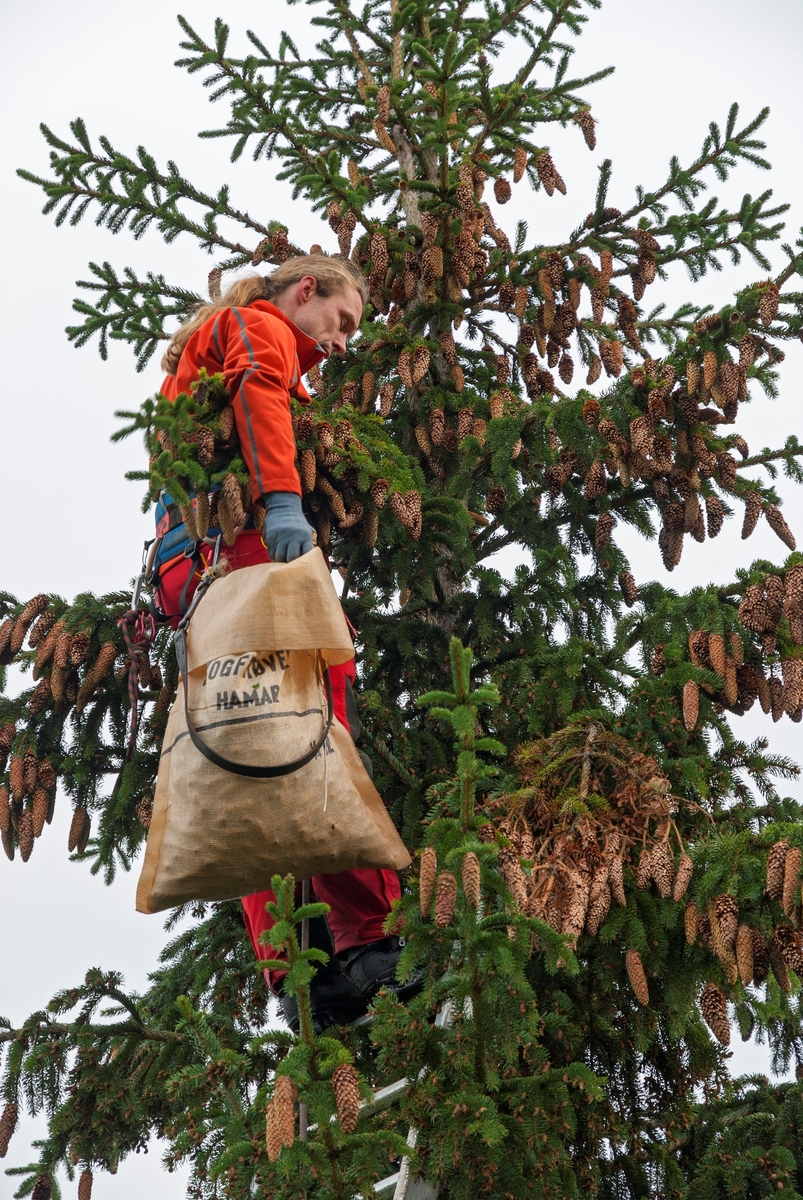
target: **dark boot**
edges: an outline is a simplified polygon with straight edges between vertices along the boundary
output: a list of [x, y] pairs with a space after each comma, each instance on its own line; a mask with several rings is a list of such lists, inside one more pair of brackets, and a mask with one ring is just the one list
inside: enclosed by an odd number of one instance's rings
[[[318, 965], [310, 985], [310, 995], [314, 1033], [320, 1033], [330, 1027], [348, 1024], [365, 1014], [368, 1007], [359, 990], [345, 973], [339, 960], [334, 954], [334, 947], [325, 916], [309, 919], [309, 946], [322, 950], [330, 955], [328, 963]], [[278, 993], [283, 1015], [292, 1032], [297, 1034], [300, 1026], [297, 997], [285, 994], [280, 983]]]
[[348, 976], [360, 991], [367, 1003], [383, 988], [396, 994], [401, 1001], [407, 1001], [420, 990], [423, 984], [423, 976], [416, 970], [403, 984], [396, 979], [396, 970], [403, 944], [398, 936], [391, 936], [366, 945], [355, 947], [338, 955]]

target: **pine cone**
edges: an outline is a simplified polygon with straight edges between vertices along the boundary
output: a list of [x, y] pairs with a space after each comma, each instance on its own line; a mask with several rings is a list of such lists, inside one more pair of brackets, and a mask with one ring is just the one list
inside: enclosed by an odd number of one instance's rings
[[499, 854], [499, 866], [500, 872], [511, 894], [513, 900], [519, 911], [525, 912], [527, 905], [527, 893], [526, 878], [520, 865], [519, 856], [514, 849], [502, 849]]
[[648, 848], [643, 848], [640, 854], [636, 874], [636, 886], [638, 890], [643, 891], [648, 888], [652, 877], [651, 852]]
[[788, 526], [779, 508], [773, 505], [768, 505], [763, 511], [769, 525], [790, 551], [794, 552], [796, 548], [796, 540]]
[[596, 936], [609, 913], [611, 904], [612, 892], [609, 879], [610, 875], [610, 867], [605, 864], [598, 869], [592, 882], [589, 904], [585, 927], [587, 933], [591, 936]]
[[50, 805], [50, 798], [47, 792], [42, 788], [37, 788], [33, 796], [32, 815], [33, 837], [38, 838], [41, 834], [45, 825]]
[[422, 852], [419, 878], [420, 910], [423, 917], [427, 917], [430, 913], [435, 887], [435, 882], [437, 871], [437, 861], [435, 849], [431, 847], [425, 847]]
[[68, 851], [71, 853], [77, 849], [80, 854], [87, 845], [91, 823], [91, 819], [86, 809], [78, 806], [74, 811], [68, 836]]
[[777, 929], [768, 948], [768, 957], [770, 966], [780, 989], [785, 994], [789, 994], [791, 987], [788, 967], [781, 950], [781, 945], [777, 939]]
[[91, 1169], [87, 1168], [81, 1173], [78, 1186], [78, 1200], [91, 1200], [93, 1177]]
[[380, 478], [375, 480], [371, 487], [371, 497], [377, 509], [383, 509], [387, 500], [390, 485], [385, 478]]
[[803, 947], [801, 943], [801, 933], [789, 926], [780, 926], [774, 931], [773, 943], [786, 965], [800, 977], [803, 977]]
[[596, 136], [595, 127], [596, 123], [589, 110], [586, 109], [574, 115], [574, 119], [580, 128], [586, 144], [589, 149], [593, 151], [596, 146]]
[[50, 678], [46, 677], [39, 681], [31, 696], [29, 703], [28, 710], [31, 717], [34, 717], [46, 709], [52, 698]]
[[696, 904], [692, 901], [687, 904], [684, 911], [684, 918], [685, 934], [686, 940], [689, 945], [694, 945], [697, 940], [700, 923], [700, 913]]
[[308, 494], [315, 490], [317, 474], [317, 469], [316, 458], [314, 452], [310, 450], [305, 450], [301, 452], [300, 461], [300, 476], [303, 493]]
[[27, 862], [32, 852], [34, 844], [34, 831], [32, 814], [30, 810], [26, 809], [20, 814], [17, 826], [17, 834], [20, 853], [23, 862]]
[[610, 542], [614, 526], [614, 519], [612, 514], [606, 511], [600, 514], [596, 524], [595, 533], [595, 550], [598, 556], [606, 549]]
[[762, 323], [765, 327], [769, 327], [777, 315], [779, 306], [779, 290], [774, 281], [769, 281], [762, 286], [759, 304], [759, 316]]
[[624, 599], [627, 606], [631, 607], [637, 602], [639, 594], [638, 588], [632, 575], [630, 572], [622, 572], [619, 576], [618, 581]]
[[623, 862], [620, 855], [616, 855], [610, 860], [609, 871], [609, 878], [608, 880], [612, 897], [620, 907], [626, 907], [627, 901], [624, 887], [623, 872]]
[[761, 932], [755, 928], [751, 928], [753, 947], [753, 983], [757, 986], [761, 986], [767, 979], [769, 968], [769, 948]]
[[725, 999], [720, 989], [713, 984], [709, 983], [705, 987], [700, 997], [700, 1006], [703, 1018], [720, 1044], [728, 1047], [730, 1040], [730, 1028], [728, 1020]]
[[796, 712], [803, 704], [803, 659], [793, 658], [782, 659], [783, 689], [783, 703], [784, 711], [790, 715]]
[[433, 445], [438, 446], [442, 445], [444, 441], [446, 430], [446, 425], [444, 411], [440, 408], [435, 408], [431, 410], [428, 420], [428, 432]]
[[585, 477], [584, 484], [584, 495], [585, 499], [590, 501], [605, 493], [607, 489], [607, 482], [604, 466], [599, 460], [595, 460], [591, 465]]
[[740, 924], [737, 931], [735, 947], [737, 965], [740, 979], [744, 986], [749, 986], [753, 981], [754, 968], [753, 959], [753, 932], [750, 927], [744, 924]]
[[353, 1065], [349, 1063], [345, 1063], [338, 1066], [333, 1073], [332, 1081], [339, 1123], [344, 1134], [353, 1134], [356, 1128], [360, 1107], [360, 1096], [359, 1077]]
[[502, 177], [498, 177], [494, 183], [494, 194], [496, 201], [500, 204], [505, 204], [510, 200], [512, 193], [511, 185], [507, 180]]
[[18, 1107], [16, 1103], [12, 1101], [8, 1101], [5, 1106], [0, 1121], [0, 1158], [4, 1158], [7, 1152], [11, 1137], [16, 1129], [18, 1114]]
[[141, 824], [146, 830], [150, 828], [153, 807], [152, 802], [148, 796], [142, 796], [138, 802], [135, 810], [137, 818]]
[[52, 1192], [52, 1184], [50, 1178], [44, 1175], [41, 1175], [36, 1178], [33, 1189], [31, 1193], [31, 1200], [51, 1200]]
[[713, 670], [724, 680], [725, 674], [727, 657], [724, 640], [720, 634], [713, 633], [708, 636], [708, 656]]
[[656, 647], [651, 658], [650, 665], [651, 673], [657, 676], [662, 675], [666, 669], [666, 663], [664, 645], [660, 642]]
[[696, 726], [699, 714], [699, 689], [696, 682], [690, 680], [685, 683], [683, 691], [683, 701], [682, 706], [684, 723], [687, 730], [691, 732]]
[[462, 884], [467, 906], [475, 911], [478, 907], [480, 902], [481, 878], [481, 871], [479, 859], [474, 852], [470, 851], [464, 855], [461, 868]]
[[295, 1115], [294, 1108], [297, 1097], [298, 1091], [295, 1081], [286, 1075], [278, 1075], [275, 1081], [273, 1098], [274, 1118], [278, 1127], [282, 1146], [292, 1146], [295, 1134]]
[[488, 512], [496, 514], [500, 512], [504, 509], [506, 502], [506, 494], [504, 489], [500, 486], [494, 486], [489, 489], [486, 501], [486, 507]]
[[705, 499], [707, 518], [707, 526], [708, 538], [715, 538], [721, 530], [724, 522], [724, 509], [719, 498], [713, 495], [709, 495]]
[[90, 635], [85, 632], [78, 632], [71, 637], [69, 648], [69, 661], [72, 666], [81, 666], [86, 659], [89, 650], [90, 642]]
[[528, 162], [528, 155], [526, 150], [522, 147], [517, 147], [514, 153], [514, 159], [513, 178], [515, 183], [519, 182], [523, 176]]
[[457, 882], [454, 875], [450, 872], [442, 872], [437, 880], [435, 907], [435, 924], [437, 928], [446, 928], [451, 922], [454, 915], [457, 891]]
[[33, 649], [37, 648], [49, 631], [55, 620], [55, 614], [51, 609], [41, 614], [31, 627], [28, 639], [28, 646]]
[[803, 853], [799, 847], [794, 846], [789, 848], [786, 854], [784, 865], [783, 886], [781, 902], [784, 911], [789, 918], [793, 917], [800, 897], [800, 874], [803, 863]]
[[52, 791], [56, 784], [56, 772], [51, 761], [46, 759], [39, 762], [38, 771], [38, 781], [40, 785], [48, 791]]
[[274, 1163], [278, 1160], [282, 1147], [282, 1126], [272, 1099], [268, 1105], [266, 1115], [266, 1150], [269, 1161]]
[[12, 756], [9, 765], [9, 783], [13, 799], [19, 801], [23, 800], [25, 793], [25, 775], [22, 756]]
[[715, 912], [723, 945], [727, 953], [734, 948], [738, 922], [738, 904], [735, 898], [729, 894], [722, 894], [715, 899]]
[[22, 759], [23, 763], [24, 791], [25, 795], [31, 795], [36, 787], [38, 776], [38, 760], [35, 752], [29, 749], [25, 751]]
[[650, 854], [650, 868], [652, 877], [662, 898], [669, 898], [672, 892], [674, 865], [672, 856], [666, 843], [662, 841], [653, 847]]
[[691, 858], [687, 853], [682, 852], [679, 859], [677, 870], [672, 891], [672, 897], [675, 902], [679, 902], [684, 896], [687, 890], [693, 874], [693, 863]]
[[640, 955], [636, 950], [631, 949], [626, 952], [625, 963], [629, 981], [639, 1004], [645, 1007], [649, 1006], [649, 993], [647, 981]]
[[622, 343], [618, 341], [607, 341], [601, 340], [598, 347], [602, 363], [608, 376], [618, 377], [621, 372], [623, 363], [623, 358]]

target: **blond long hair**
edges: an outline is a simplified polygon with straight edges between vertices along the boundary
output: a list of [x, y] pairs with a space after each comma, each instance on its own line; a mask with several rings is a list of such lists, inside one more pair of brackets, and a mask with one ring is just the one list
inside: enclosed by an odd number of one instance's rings
[[342, 291], [348, 286], [356, 288], [365, 304], [368, 297], [367, 285], [359, 269], [349, 259], [316, 254], [292, 257], [283, 263], [269, 276], [250, 275], [233, 283], [219, 300], [200, 305], [186, 322], [176, 330], [162, 359], [161, 365], [166, 374], [175, 375], [182, 352], [191, 336], [215, 313], [230, 307], [245, 307], [259, 299], [273, 300], [286, 289], [307, 276], [312, 276], [316, 281], [318, 293], [325, 297]]

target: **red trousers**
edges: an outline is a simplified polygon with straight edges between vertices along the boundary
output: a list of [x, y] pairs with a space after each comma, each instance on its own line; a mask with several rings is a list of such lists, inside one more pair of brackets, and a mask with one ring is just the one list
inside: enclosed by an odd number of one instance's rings
[[[396, 872], [386, 869], [354, 869], [336, 873], [313, 876], [310, 888], [316, 898], [331, 907], [327, 919], [337, 953], [381, 939], [384, 935], [383, 926], [394, 902], [402, 895]], [[171, 617], [171, 626], [175, 628], [180, 618], [180, 600], [189, 572], [195, 569], [189, 560], [181, 558], [161, 573], [156, 599], [161, 609]], [[265, 903], [274, 899], [272, 891], [265, 891], [242, 898], [246, 928], [257, 958], [280, 957], [268, 946], [258, 942], [259, 935], [272, 927], [273, 920], [265, 910]], [[269, 561], [261, 535], [252, 530], [241, 532], [233, 547], [222, 547], [221, 554], [234, 569]], [[350, 730], [346, 707], [346, 683], [355, 679], [355, 669], [353, 661], [330, 668], [335, 714], [345, 728]], [[274, 987], [285, 972], [265, 970], [264, 974], [269, 986]], [[198, 583], [192, 579], [185, 595], [185, 604], [189, 603]], [[207, 558], [212, 552], [206, 547]]]

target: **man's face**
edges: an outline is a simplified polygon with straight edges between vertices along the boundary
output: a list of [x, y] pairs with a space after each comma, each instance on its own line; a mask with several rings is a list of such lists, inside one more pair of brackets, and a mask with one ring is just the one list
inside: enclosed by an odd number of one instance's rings
[[359, 328], [362, 312], [362, 299], [357, 289], [349, 286], [327, 297], [319, 295], [315, 278], [306, 277], [281, 293], [274, 302], [302, 331], [319, 343], [327, 355], [345, 353], [347, 341]]

